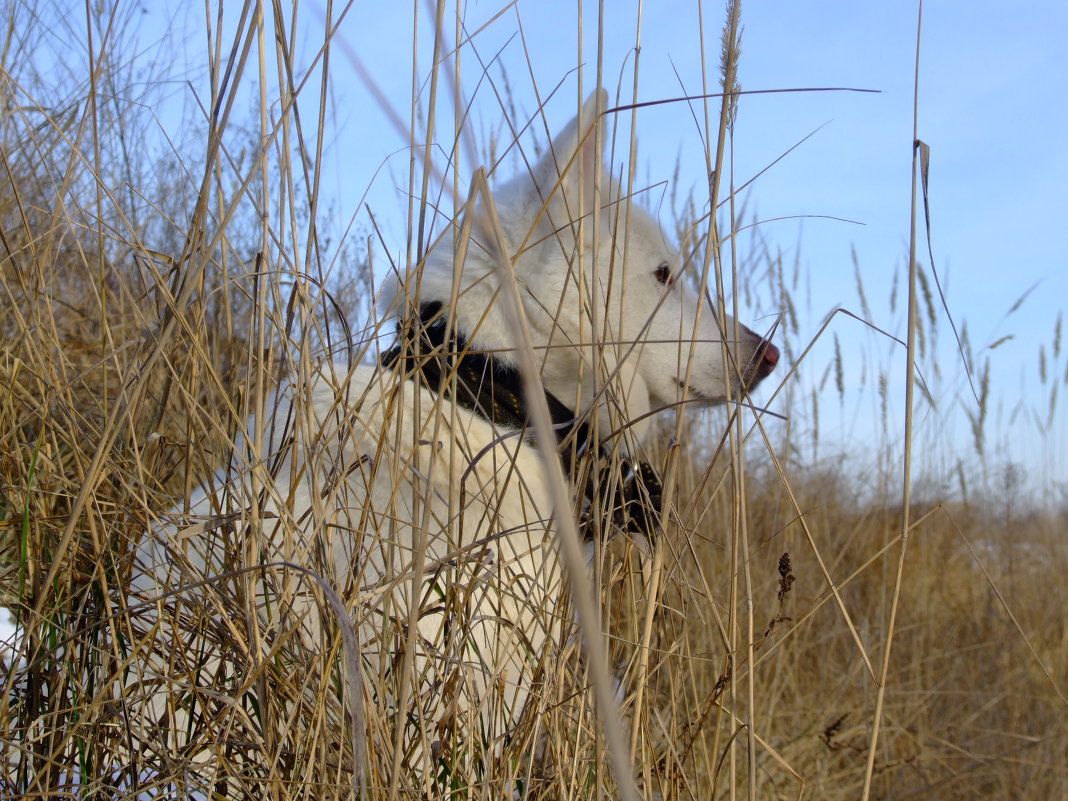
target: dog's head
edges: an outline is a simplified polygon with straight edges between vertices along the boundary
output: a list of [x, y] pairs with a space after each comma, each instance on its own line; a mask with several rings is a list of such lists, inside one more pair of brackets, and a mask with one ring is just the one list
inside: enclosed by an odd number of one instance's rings
[[686, 262], [668, 241], [656, 219], [637, 202], [633, 202], [602, 160], [598, 141], [605, 124], [606, 93], [602, 89], [590, 95], [579, 114], [553, 139], [551, 147], [529, 173], [506, 186], [508, 207], [522, 209], [503, 224], [515, 226], [508, 234], [517, 242], [516, 271], [526, 291], [527, 315], [546, 349], [545, 379], [551, 391], [575, 394], [575, 356], [577, 352], [591, 384], [614, 387], [616, 400], [623, 403], [625, 416], [630, 419], [684, 398], [711, 403], [737, 398], [772, 372], [781, 355], [772, 343], [717, 310], [708, 291], [698, 291], [702, 269]]
[[[496, 302], [499, 282], [496, 260], [507, 259], [517, 278], [535, 346], [541, 349], [545, 387], [566, 403], [584, 406], [600, 391], [628, 422], [685, 398], [713, 404], [740, 395], [771, 373], [780, 356], [774, 344], [718, 311], [706, 291], [697, 291], [701, 270], [687, 263], [667, 240], [655, 217], [631, 199], [604, 164], [599, 143], [606, 125], [606, 93], [599, 89], [587, 99], [579, 113], [552, 141], [538, 161], [483, 200], [473, 213], [487, 215], [486, 202], [492, 202], [509, 253], [484, 239], [488, 226], [473, 225], [461, 273], [453, 269], [451, 236], [446, 236], [419, 271], [418, 291], [421, 301], [438, 300], [448, 304], [458, 330], [475, 345], [503, 353], [514, 346], [515, 320], [506, 319], [502, 304]], [[409, 280], [408, 295], [417, 289]]]

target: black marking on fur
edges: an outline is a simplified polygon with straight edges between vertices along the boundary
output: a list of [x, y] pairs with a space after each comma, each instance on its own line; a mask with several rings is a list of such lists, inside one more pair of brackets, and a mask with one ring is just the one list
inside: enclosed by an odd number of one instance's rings
[[[455, 402], [498, 426], [523, 431], [528, 429], [530, 420], [525, 407], [521, 377], [516, 367], [490, 354], [472, 350], [465, 336], [450, 329], [441, 302], [422, 303], [418, 320], [398, 327], [398, 342], [381, 357], [383, 367], [399, 371], [407, 378], [418, 381], [434, 392], [452, 395]], [[598, 528], [592, 518], [595, 512], [603, 512], [603, 502], [615, 494], [617, 500], [612, 515], [613, 522], [623, 529], [635, 531], [652, 538], [659, 532], [662, 503], [662, 485], [655, 469], [647, 462], [622, 459], [616, 472], [608, 464], [606, 447], [598, 445], [600, 469], [596, 480], [589, 474], [584, 483], [572, 468], [590, 445], [591, 434], [588, 422], [576, 420], [574, 412], [547, 390], [545, 396], [566, 471], [574, 484], [583, 483], [583, 510], [581, 521], [584, 539], [590, 540]]]

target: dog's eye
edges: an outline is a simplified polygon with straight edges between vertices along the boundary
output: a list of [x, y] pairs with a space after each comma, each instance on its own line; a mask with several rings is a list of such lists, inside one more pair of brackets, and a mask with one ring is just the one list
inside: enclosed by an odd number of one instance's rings
[[660, 284], [667, 284], [670, 279], [670, 268], [667, 263], [663, 263], [658, 266], [654, 272], [655, 277]]

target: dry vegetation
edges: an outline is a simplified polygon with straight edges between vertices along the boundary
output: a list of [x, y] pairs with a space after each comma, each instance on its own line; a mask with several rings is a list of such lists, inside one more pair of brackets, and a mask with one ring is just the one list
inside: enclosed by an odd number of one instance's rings
[[[0, 698], [0, 798], [182, 796], [191, 786], [188, 762], [207, 748], [222, 771], [209, 792], [225, 798], [351, 798], [350, 722], [342, 713], [347, 671], [337, 646], [313, 653], [247, 618], [255, 578], [243, 573], [141, 607], [129, 591], [132, 554], [144, 531], [217, 465], [256, 459], [253, 450], [231, 450], [243, 420], [267, 407], [271, 386], [348, 341], [364, 343], [370, 283], [365, 246], [354, 237], [327, 242], [317, 168], [325, 159], [319, 93], [327, 78], [318, 59], [298, 95], [273, 59], [293, 67], [284, 8], [267, 28], [280, 36], [259, 61], [256, 16], [207, 24], [212, 43], [207, 69], [189, 76], [198, 93], [178, 124], [169, 125], [151, 111], [174, 102], [171, 85], [145, 78], [171, 66], [150, 58], [182, 43], [144, 52], [135, 42], [136, 7], [99, 10], [87, 28], [47, 3], [6, 3], [0, 119], [0, 527], [3, 600], [17, 622], [0, 664], [6, 689]], [[967, 501], [942, 501], [933, 489], [911, 505], [899, 597], [895, 593], [903, 520], [898, 465], [862, 464], [863, 482], [839, 468], [805, 464], [802, 438], [817, 430], [818, 410], [796, 376], [782, 371], [792, 426], [773, 425], [767, 438], [744, 413], [723, 442], [696, 432], [729, 430], [721, 413], [664, 420], [664, 444], [685, 427], [688, 446], [653, 455], [676, 474], [675, 519], [651, 559], [615, 539], [601, 562], [605, 625], [621, 684], [634, 777], [644, 799], [763, 798], [1068, 798], [1064, 576], [1068, 573], [1065, 517], [985, 495], [969, 475]], [[507, 798], [501, 776], [514, 775], [525, 799], [613, 798], [615, 784], [597, 732], [582, 659], [569, 643], [547, 668], [543, 701], [503, 752], [486, 757], [477, 741], [444, 738], [436, 798]], [[777, 337], [794, 363], [815, 331], [801, 331], [789, 293], [797, 284], [780, 262], [757, 247], [738, 269], [737, 285], [774, 282], [784, 316]], [[392, 771], [395, 721], [368, 696], [367, 763], [370, 798], [408, 797], [403, 772]], [[197, 690], [202, 715], [181, 731], [164, 731], [145, 719], [144, 697], [170, 680]], [[223, 653], [226, 675], [199, 675], [194, 653]], [[230, 567], [248, 566], [247, 531], [234, 533]], [[886, 408], [902, 407], [884, 378], [869, 383]], [[271, 102], [248, 117], [243, 110], [261, 85]], [[835, 368], [801, 361], [798, 370], [833, 379]], [[972, 412], [978, 451], [984, 442], [981, 415]], [[212, 693], [238, 698], [238, 705], [211, 704]], [[893, 647], [880, 698], [883, 657]], [[191, 701], [176, 691], [168, 709]], [[1049, 358], [1060, 358], [1059, 327]]]

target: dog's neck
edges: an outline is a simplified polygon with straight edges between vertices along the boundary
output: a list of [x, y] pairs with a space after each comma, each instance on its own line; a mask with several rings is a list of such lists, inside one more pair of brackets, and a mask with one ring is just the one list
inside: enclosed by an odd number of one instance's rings
[[[382, 356], [381, 364], [423, 384], [432, 391], [450, 397], [458, 404], [499, 427], [526, 433], [530, 425], [520, 373], [516, 366], [488, 352], [473, 348], [467, 338], [452, 326], [440, 302], [422, 303], [418, 318], [398, 327], [398, 342]], [[612, 516], [625, 528], [632, 528], [645, 535], [654, 535], [658, 529], [661, 500], [661, 485], [655, 469], [646, 462], [622, 459], [616, 472], [619, 497]], [[546, 389], [544, 394], [567, 474], [574, 484], [582, 485], [585, 499], [592, 502], [599, 485], [608, 483], [608, 468], [600, 470], [596, 480], [593, 475], [580, 476], [577, 467], [591, 446], [591, 427], [586, 420], [577, 420], [574, 411]], [[596, 444], [595, 450], [599, 457], [605, 457], [605, 450]], [[594, 528], [588, 524], [586, 534]]]
[[[452, 329], [440, 301], [421, 305], [418, 321], [400, 328], [398, 342], [382, 356], [382, 365], [419, 378], [432, 391], [447, 393], [461, 406], [470, 410], [497, 426], [524, 431], [529, 423], [520, 373], [515, 366], [489, 352], [476, 349], [461, 332]], [[590, 435], [587, 423], [577, 423], [575, 413], [552, 393], [546, 390], [545, 397], [557, 439], [562, 444], [571, 439], [580, 453], [587, 447]]]

